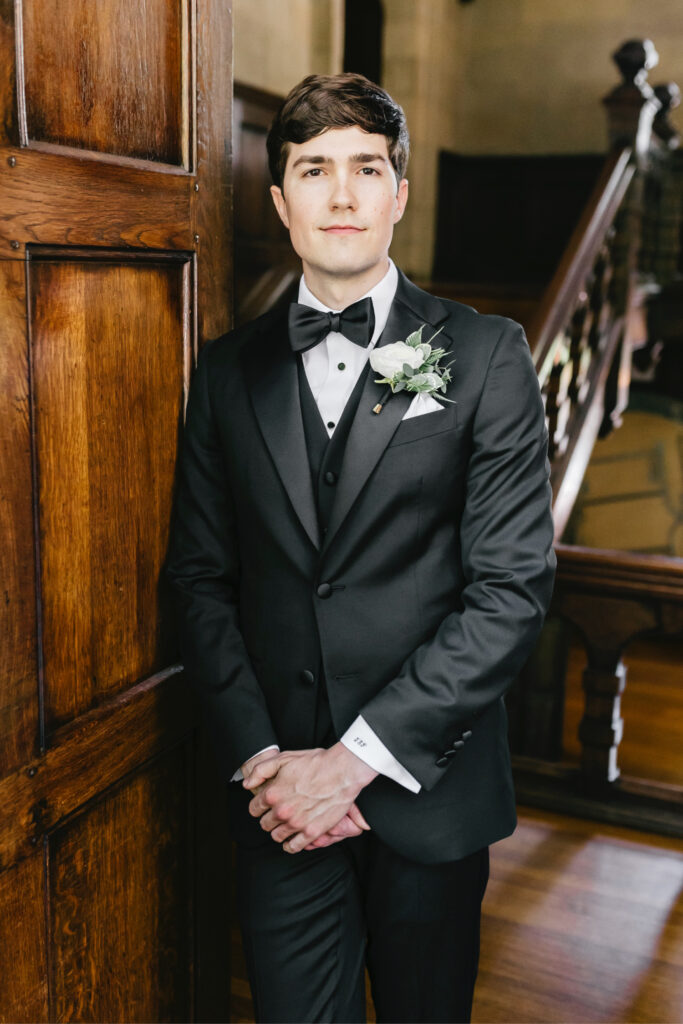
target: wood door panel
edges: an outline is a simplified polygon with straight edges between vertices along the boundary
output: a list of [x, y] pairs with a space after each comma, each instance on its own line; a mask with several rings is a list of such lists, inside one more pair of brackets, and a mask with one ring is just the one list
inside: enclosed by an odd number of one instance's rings
[[217, 0], [0, 0], [0, 465], [3, 481], [0, 497], [0, 866], [0, 1020], [229, 1020], [229, 855], [224, 788], [197, 735], [196, 710], [176, 661], [175, 638], [168, 629], [161, 580], [183, 404], [196, 347], [232, 326], [232, 5]]
[[48, 868], [49, 940], [52, 951], [50, 1019], [58, 1021], [186, 1021], [192, 1019], [191, 919], [189, 785], [189, 752], [185, 745], [177, 747], [124, 781], [51, 834], [48, 840]]
[[181, 257], [162, 264], [147, 260], [116, 264], [99, 260], [30, 260], [29, 269], [42, 607], [42, 647], [47, 730], [90, 707], [96, 700], [163, 669], [174, 656], [173, 638], [162, 630], [158, 592], [159, 575], [165, 557], [176, 448], [190, 346], [188, 324], [191, 264]]
[[43, 905], [44, 885], [43, 849], [40, 845], [30, 857], [0, 873], [0, 991], [0, 1021], [34, 1022], [47, 1020], [48, 988], [44, 966], [45, 956], [45, 935]]
[[15, 257], [29, 244], [97, 246], [192, 250], [195, 246], [195, 194], [190, 176], [165, 174], [132, 167], [124, 168], [94, 161], [74, 161], [57, 154], [18, 149], [4, 149], [0, 145], [0, 194], [2, 198], [2, 216], [0, 220], [0, 256]]
[[0, 502], [0, 536], [4, 540], [0, 549], [0, 578], [2, 582], [0, 605], [0, 736], [0, 776], [35, 755], [38, 741], [38, 689], [36, 678], [35, 574], [32, 506], [31, 437], [26, 331], [25, 270], [23, 263], [0, 260], [0, 308], [2, 312], [2, 341], [0, 345], [0, 478], [2, 482], [2, 498]]
[[189, 85], [191, 78], [190, 0], [143, 0], [133, 5], [115, 0], [30, 0], [22, 0], [22, 18], [16, 29], [21, 33], [23, 53], [22, 77], [25, 107], [26, 139], [75, 147], [80, 149], [189, 167], [190, 151]]

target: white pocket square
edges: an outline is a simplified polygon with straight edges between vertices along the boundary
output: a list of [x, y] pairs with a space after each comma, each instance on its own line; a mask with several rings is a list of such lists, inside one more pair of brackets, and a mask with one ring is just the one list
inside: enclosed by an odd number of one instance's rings
[[444, 410], [445, 406], [427, 394], [421, 393], [417, 393], [402, 418], [402, 421], [407, 419], [426, 414]]

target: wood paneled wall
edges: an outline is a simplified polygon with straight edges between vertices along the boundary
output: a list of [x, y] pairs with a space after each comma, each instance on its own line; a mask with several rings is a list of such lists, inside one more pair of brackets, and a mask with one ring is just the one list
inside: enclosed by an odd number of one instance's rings
[[502, 156], [471, 156], [441, 151], [440, 155], [434, 269], [433, 280], [526, 286], [548, 284], [588, 199], [604, 162], [604, 155]]

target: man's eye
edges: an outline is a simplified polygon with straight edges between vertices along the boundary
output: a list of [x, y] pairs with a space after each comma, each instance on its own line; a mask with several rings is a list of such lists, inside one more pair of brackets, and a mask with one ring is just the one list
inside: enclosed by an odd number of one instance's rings
[[321, 168], [317, 168], [315, 167], [308, 170], [304, 173], [304, 176], [318, 176], [321, 172]]
[[371, 167], [366, 167], [361, 168], [362, 173], [363, 172], [370, 172], [371, 176], [373, 174], [379, 174], [379, 171], [375, 168]]

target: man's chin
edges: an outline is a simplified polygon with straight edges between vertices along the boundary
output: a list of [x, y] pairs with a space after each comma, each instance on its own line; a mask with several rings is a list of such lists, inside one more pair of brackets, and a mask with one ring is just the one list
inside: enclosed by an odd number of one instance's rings
[[332, 260], [310, 265], [316, 273], [339, 279], [348, 279], [362, 276], [388, 261], [386, 254], [378, 258], [354, 259], [350, 257], [346, 259]]

